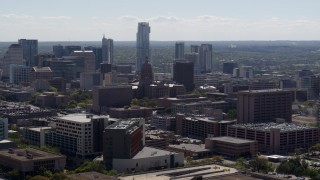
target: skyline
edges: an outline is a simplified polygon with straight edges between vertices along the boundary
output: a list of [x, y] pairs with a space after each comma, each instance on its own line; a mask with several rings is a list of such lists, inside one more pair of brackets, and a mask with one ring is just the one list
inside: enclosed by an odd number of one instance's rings
[[24, 38], [42, 41], [100, 41], [103, 35], [116, 41], [136, 41], [137, 22], [149, 22], [151, 28], [150, 41], [221, 41], [244, 40], [320, 40], [320, 14], [317, 9], [320, 5], [320, 1], [312, 0], [305, 2], [297, 0], [283, 0], [279, 2], [274, 0], [266, 2], [258, 2], [254, 0], [244, 0], [240, 2], [233, 0], [216, 0], [186, 1], [178, 0], [172, 1], [166, 0], [151, 3], [146, 0], [129, 1], [129, 0], [108, 1], [96, 0], [94, 4], [79, 0], [72, 0], [66, 1], [58, 0], [50, 3], [37, 0], [24, 1], [20, 0], [3, 1], [0, 8], [0, 42], [9, 41], [16, 41]]

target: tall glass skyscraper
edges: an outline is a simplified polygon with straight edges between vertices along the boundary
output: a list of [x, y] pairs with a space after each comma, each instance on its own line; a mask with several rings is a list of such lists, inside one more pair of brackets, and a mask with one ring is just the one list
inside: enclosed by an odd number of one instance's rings
[[18, 41], [23, 50], [23, 58], [26, 62], [26, 65], [29, 66], [35, 66], [37, 65], [35, 61], [35, 56], [38, 55], [38, 40], [37, 40], [19, 39]]
[[112, 39], [108, 39], [103, 36], [102, 41], [102, 61], [109, 64], [113, 64], [113, 57], [114, 59], [113, 50], [113, 41]]
[[138, 23], [137, 42], [137, 52], [136, 69], [136, 73], [140, 73], [141, 67], [143, 63], [144, 63], [146, 58], [150, 59], [150, 48], [149, 44], [150, 44], [149, 40], [150, 28], [149, 23], [145, 22], [141, 22], [139, 23]]
[[175, 47], [175, 60], [183, 60], [185, 59], [184, 54], [184, 42], [176, 42]]

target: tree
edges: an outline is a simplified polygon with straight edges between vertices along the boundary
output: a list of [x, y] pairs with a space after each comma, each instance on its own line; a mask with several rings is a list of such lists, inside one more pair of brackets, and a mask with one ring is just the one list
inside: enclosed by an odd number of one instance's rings
[[317, 144], [313, 145], [311, 148], [310, 146], [310, 151], [320, 151], [320, 144]]
[[251, 171], [257, 172], [261, 172], [266, 173], [272, 170], [272, 164], [268, 162], [268, 160], [267, 159], [256, 156], [257, 157], [255, 157], [251, 160], [249, 162], [249, 167], [253, 170]]
[[237, 110], [236, 109], [232, 109], [227, 112], [229, 113], [227, 113], [230, 118], [233, 119], [237, 118]]
[[56, 88], [52, 86], [50, 86], [50, 88], [46, 91], [51, 92], [57, 92], [57, 88]]
[[37, 175], [35, 176], [30, 178], [29, 180], [49, 180], [49, 178], [41, 175]]

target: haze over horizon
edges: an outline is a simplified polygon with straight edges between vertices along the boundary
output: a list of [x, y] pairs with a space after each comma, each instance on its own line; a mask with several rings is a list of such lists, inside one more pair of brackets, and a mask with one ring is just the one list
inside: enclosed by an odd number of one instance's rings
[[185, 0], [165, 0], [154, 2], [143, 0], [132, 1], [128, 0], [107, 1], [99, 0], [90, 3], [82, 0], [57, 0], [53, 2], [46, 2], [39, 0], [24, 1], [20, 0], [1, 1], [0, 14], [0, 42], [15, 41], [22, 38], [35, 39], [42, 41], [100, 41], [103, 34], [117, 41], [135, 41], [138, 22], [148, 21], [151, 28], [150, 41], [222, 41], [245, 40], [320, 40], [320, 14], [317, 9], [320, 5], [320, 1], [312, 0], [307, 1], [287, 0], [278, 1], [274, 0], [267, 1], [245, 0], [240, 1], [232, 0], [201, 0], [197, 1]]

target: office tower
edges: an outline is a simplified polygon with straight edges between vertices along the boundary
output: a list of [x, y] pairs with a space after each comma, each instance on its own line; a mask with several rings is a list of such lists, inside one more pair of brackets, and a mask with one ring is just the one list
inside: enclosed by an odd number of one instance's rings
[[59, 44], [60, 45], [54, 45], [53, 48], [53, 54], [54, 54], [56, 58], [61, 58], [64, 54], [64, 47], [63, 46]]
[[185, 55], [184, 56], [186, 61], [190, 61], [194, 63], [194, 74], [197, 75], [201, 73], [199, 58], [199, 53], [191, 52], [189, 53], [185, 53]]
[[184, 42], [176, 42], [175, 47], [175, 60], [184, 60]]
[[173, 79], [175, 82], [183, 84], [188, 92], [192, 91], [194, 88], [194, 84], [193, 80], [194, 80], [194, 66], [193, 62], [187, 61], [176, 61], [173, 66], [173, 70], [174, 74], [173, 75]]
[[150, 44], [149, 40], [150, 28], [149, 23], [145, 22], [140, 22], [138, 25], [137, 40], [136, 44], [137, 48], [137, 52], [136, 67], [136, 73], [140, 73], [141, 67], [146, 58], [150, 59], [150, 49], [149, 44]]
[[80, 76], [80, 88], [84, 90], [93, 90], [91, 89], [95, 86], [99, 86], [102, 85], [102, 74], [98, 72], [93, 72], [89, 73], [81, 73]]
[[144, 147], [145, 143], [145, 134], [144, 119], [142, 118], [140, 119], [132, 119], [119, 121], [109, 126], [104, 130], [103, 137], [103, 159], [105, 164], [107, 168], [112, 168], [113, 162], [112, 164], [113, 159], [129, 159], [133, 157]]
[[238, 118], [238, 123], [247, 123], [268, 122], [274, 122], [278, 119], [283, 119], [287, 122], [291, 122], [292, 107], [292, 92], [284, 90], [276, 89], [269, 89], [265, 90], [254, 90], [244, 91], [238, 92], [237, 114]]
[[32, 40], [22, 39], [17, 40], [22, 47], [23, 51], [23, 58], [26, 62], [26, 65], [31, 67], [36, 65], [35, 61], [35, 57], [38, 53], [38, 40]]
[[223, 73], [228, 74], [233, 74], [233, 69], [238, 67], [238, 64], [235, 62], [224, 62], [223, 65]]
[[210, 72], [208, 73], [212, 72], [212, 45], [208, 44], [201, 44], [199, 51], [200, 65], [201, 71], [206, 73]]
[[95, 72], [95, 65], [96, 61], [95, 54], [94, 55], [93, 51], [73, 51], [72, 55], [75, 56], [79, 57], [84, 59], [84, 68], [83, 72]]
[[9, 74], [10, 64], [14, 64], [21, 65], [23, 64], [23, 50], [21, 45], [17, 44], [11, 44], [8, 49], [4, 56], [1, 60], [1, 69], [3, 70], [2, 75], [3, 77], [8, 79], [9, 78]]
[[138, 83], [144, 85], [148, 85], [152, 84], [153, 80], [153, 72], [151, 64], [149, 63], [147, 58], [146, 57], [145, 63], [142, 65], [140, 77], [140, 83]]
[[114, 59], [113, 50], [113, 41], [112, 39], [108, 39], [103, 36], [102, 41], [102, 60], [103, 62], [107, 62], [109, 64], [113, 64], [113, 57]]
[[241, 78], [250, 79], [254, 78], [253, 77], [253, 70], [252, 66], [241, 66], [239, 69], [239, 74]]
[[84, 50], [92, 50], [95, 55], [95, 69], [99, 69], [100, 67], [101, 62], [102, 64], [102, 58], [103, 60], [102, 55], [102, 49], [101, 47], [97, 47], [87, 46], [89, 47], [84, 47]]
[[191, 45], [191, 52], [194, 53], [199, 53], [200, 50], [200, 46], [196, 45]]
[[9, 82], [14, 84], [27, 83], [31, 81], [32, 71], [32, 67], [27, 66], [23, 65], [10, 64], [9, 77]]
[[74, 51], [80, 51], [82, 47], [80, 46], [71, 45], [69, 46], [65, 46], [64, 51], [64, 56], [70, 56], [73, 52]]
[[8, 119], [6, 118], [0, 118], [0, 141], [8, 138]]

